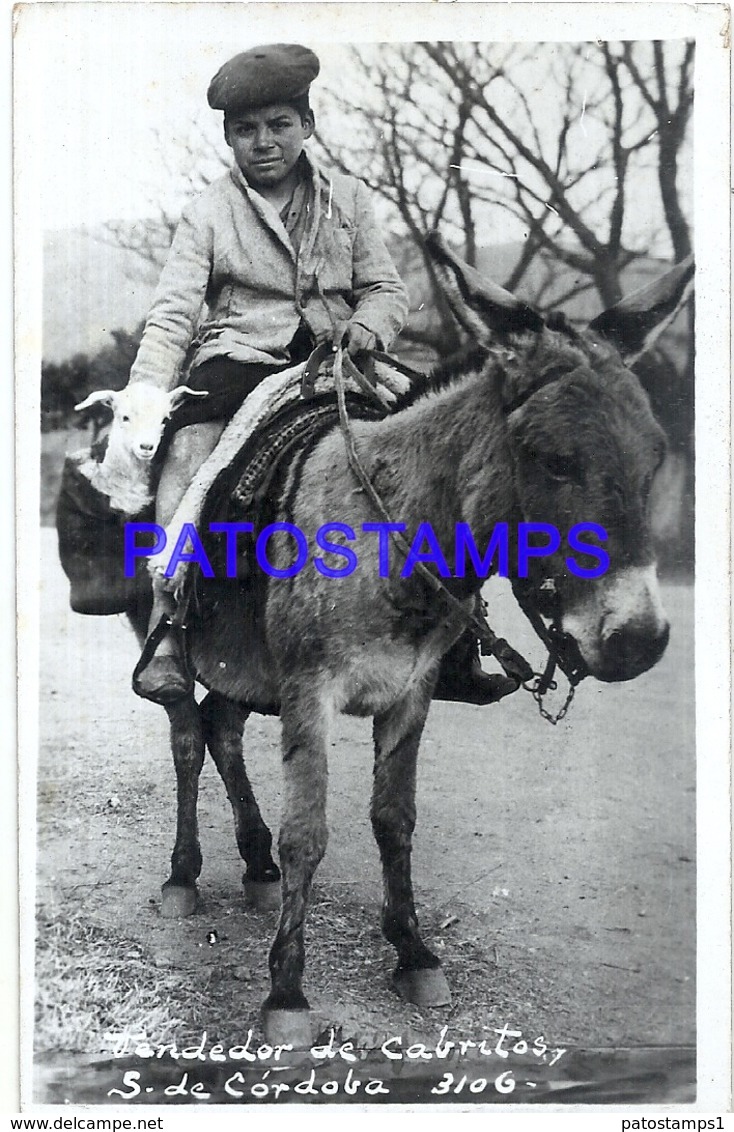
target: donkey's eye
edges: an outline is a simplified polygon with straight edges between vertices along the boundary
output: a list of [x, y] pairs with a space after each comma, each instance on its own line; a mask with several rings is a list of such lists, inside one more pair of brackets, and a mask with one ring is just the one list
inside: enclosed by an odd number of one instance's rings
[[584, 479], [583, 468], [578, 460], [573, 456], [566, 456], [559, 454], [535, 453], [534, 457], [544, 473], [554, 480], [565, 482], [572, 482], [583, 485]]
[[121, 419], [123, 423], [129, 423], [130, 421], [130, 416], [128, 415], [123, 415]]

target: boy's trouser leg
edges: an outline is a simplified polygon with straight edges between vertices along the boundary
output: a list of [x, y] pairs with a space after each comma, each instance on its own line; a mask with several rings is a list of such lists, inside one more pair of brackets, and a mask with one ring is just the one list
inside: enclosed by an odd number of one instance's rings
[[[214, 449], [224, 428], [224, 422], [216, 421], [191, 425], [178, 431], [171, 443], [159, 482], [156, 505], [156, 523], [165, 527], [170, 523], [187, 488], [201, 465]], [[144, 698], [161, 703], [170, 703], [189, 694], [193, 689], [193, 680], [187, 668], [181, 648], [180, 635], [164, 633], [147, 665], [133, 679], [133, 690]], [[165, 588], [163, 580], [156, 575], [153, 580], [153, 606], [148, 629], [149, 636], [164, 618], [172, 618], [176, 607], [175, 597]]]

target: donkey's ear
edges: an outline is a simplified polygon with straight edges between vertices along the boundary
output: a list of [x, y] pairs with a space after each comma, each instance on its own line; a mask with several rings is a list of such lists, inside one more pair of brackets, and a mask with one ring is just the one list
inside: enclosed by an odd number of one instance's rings
[[450, 250], [435, 230], [426, 237], [426, 247], [435, 266], [438, 281], [445, 293], [454, 316], [462, 327], [480, 344], [486, 344], [497, 334], [517, 333], [526, 330], [541, 331], [544, 325], [543, 317], [535, 310], [498, 285], [484, 278], [474, 269], [465, 263]]
[[693, 257], [689, 256], [658, 280], [634, 292], [595, 318], [589, 325], [589, 329], [597, 332], [615, 345], [628, 364], [632, 364], [655, 343], [658, 337], [674, 318], [692, 291], [695, 268]]

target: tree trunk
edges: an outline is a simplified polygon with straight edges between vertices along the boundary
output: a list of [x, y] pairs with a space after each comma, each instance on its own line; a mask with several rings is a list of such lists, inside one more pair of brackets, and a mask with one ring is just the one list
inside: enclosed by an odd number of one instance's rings
[[679, 262], [692, 253], [689, 228], [680, 206], [677, 184], [677, 155], [681, 140], [677, 132], [667, 131], [661, 134], [659, 144], [659, 160], [658, 175], [663, 207], [673, 246], [675, 262]]

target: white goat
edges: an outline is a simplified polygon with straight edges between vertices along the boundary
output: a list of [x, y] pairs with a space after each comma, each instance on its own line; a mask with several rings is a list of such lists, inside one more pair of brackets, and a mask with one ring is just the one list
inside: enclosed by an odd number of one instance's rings
[[81, 461], [79, 470], [97, 490], [109, 497], [111, 508], [135, 517], [155, 498], [152, 482], [152, 460], [159, 446], [167, 420], [178, 404], [187, 396], [207, 396], [206, 392], [192, 390], [185, 385], [168, 392], [142, 382], [129, 385], [120, 391], [106, 390], [95, 391], [74, 408], [80, 412], [96, 404], [106, 404], [113, 409], [113, 419], [106, 452], [101, 463], [89, 456]]

